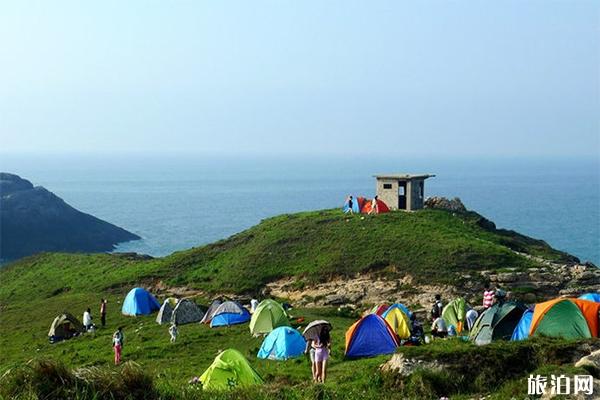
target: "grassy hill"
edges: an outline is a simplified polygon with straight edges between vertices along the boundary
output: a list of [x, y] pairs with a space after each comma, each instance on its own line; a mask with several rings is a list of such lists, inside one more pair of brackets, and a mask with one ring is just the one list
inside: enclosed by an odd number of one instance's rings
[[[425, 210], [415, 213], [395, 213], [373, 216], [347, 216], [336, 210], [278, 216], [222, 241], [157, 259], [145, 259], [129, 255], [48, 253], [25, 258], [0, 270], [0, 376], [10, 369], [21, 371], [29, 360], [53, 359], [69, 367], [98, 367], [107, 371], [121, 371], [111, 366], [111, 334], [118, 325], [125, 326], [126, 344], [123, 358], [137, 362], [163, 396], [202, 398], [202, 393], [183, 391], [189, 378], [200, 375], [220, 350], [233, 346], [244, 353], [270, 385], [258, 392], [237, 393], [233, 398], [270, 398], [276, 394], [281, 398], [378, 398], [381, 393], [387, 393], [389, 398], [424, 397], [464, 391], [468, 393], [513, 390], [511, 379], [524, 379], [526, 373], [549, 363], [563, 363], [555, 357], [540, 357], [539, 362], [524, 364], [520, 375], [515, 373], [502, 380], [492, 376], [480, 377], [476, 386], [447, 388], [438, 385], [439, 376], [422, 377], [411, 385], [388, 380], [379, 373], [378, 366], [389, 357], [350, 361], [343, 360], [344, 332], [356, 320], [355, 316], [340, 315], [333, 309], [302, 309], [294, 311], [295, 316], [309, 320], [326, 318], [334, 324], [330, 383], [320, 389], [308, 383], [310, 377], [308, 361], [303, 358], [282, 363], [255, 359], [262, 339], [250, 337], [247, 325], [215, 330], [197, 324], [181, 326], [179, 340], [174, 345], [168, 342], [167, 328], [154, 323], [154, 317], [131, 318], [120, 315], [122, 298], [131, 287], [160, 281], [173, 286], [185, 286], [202, 290], [208, 298], [196, 300], [202, 303], [215, 293], [253, 294], [257, 292], [268, 282], [285, 276], [308, 282], [369, 271], [384, 273], [392, 278], [410, 272], [417, 282], [456, 282], [457, 275], [465, 271], [532, 267], [535, 262], [514, 252], [528, 253], [548, 259], [568, 262], [574, 260], [571, 256], [553, 249], [544, 243], [512, 232], [496, 230], [491, 223], [474, 213], [457, 214], [436, 210]], [[79, 317], [87, 306], [96, 314], [101, 296], [109, 299], [108, 326], [97, 333], [54, 345], [47, 343], [47, 332], [52, 319], [65, 309]], [[481, 350], [467, 343], [457, 342], [424, 347], [423, 355], [451, 353], [458, 349], [472, 355], [474, 360], [482, 360]], [[9, 398], [15, 395], [9, 388], [30, 388], [32, 380], [27, 378], [36, 368], [25, 366], [25, 371], [5, 384], [0, 394]], [[516, 355], [527, 345], [540, 351], [540, 345], [511, 344], [498, 350]], [[578, 345], [552, 341], [548, 348]]]

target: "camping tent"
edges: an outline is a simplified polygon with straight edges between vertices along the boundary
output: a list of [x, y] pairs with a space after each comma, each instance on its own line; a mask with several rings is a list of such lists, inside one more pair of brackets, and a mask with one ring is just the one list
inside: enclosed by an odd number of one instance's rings
[[284, 326], [276, 328], [270, 332], [264, 340], [258, 353], [258, 358], [264, 359], [281, 360], [286, 360], [289, 358], [300, 356], [304, 353], [306, 346], [306, 342], [303, 336], [297, 330], [287, 326]]
[[567, 339], [598, 337], [598, 317], [600, 310], [600, 303], [580, 299], [568, 298], [559, 298], [536, 304], [533, 312], [529, 335], [539, 335], [555, 337], [561, 337]]
[[464, 298], [456, 298], [448, 303], [443, 309], [442, 313], [442, 317], [448, 326], [452, 325], [456, 330], [456, 332], [461, 333], [466, 323], [466, 319], [467, 307], [466, 302]]
[[401, 339], [409, 339], [411, 334], [410, 329], [411, 324], [410, 323], [409, 315], [407, 314], [408, 310], [405, 306], [399, 304], [395, 304], [391, 306], [380, 316], [386, 320], [386, 321], [392, 329], [395, 334]]
[[252, 315], [249, 327], [252, 335], [265, 334], [271, 332], [274, 328], [282, 326], [289, 326], [290, 324], [288, 316], [282, 306], [277, 302], [270, 299], [262, 301], [258, 306]]
[[[381, 200], [377, 200], [378, 213], [386, 213], [390, 211], [389, 207]], [[363, 213], [367, 214], [371, 211], [372, 205], [372, 200], [366, 200], [362, 208], [361, 209], [361, 213]]]
[[368, 313], [376, 314], [381, 316], [389, 307], [389, 305], [385, 304], [381, 304], [379, 305], [375, 305]]
[[591, 301], [596, 302], [600, 302], [600, 294], [596, 293], [585, 293], [579, 297], [579, 299]]
[[165, 300], [159, 310], [156, 320], [157, 324], [166, 324], [170, 323], [174, 307], [176, 306], [178, 299], [170, 297]]
[[533, 314], [533, 309], [527, 309], [523, 314], [517, 325], [514, 330], [512, 335], [511, 340], [515, 341], [518, 340], [523, 340], [528, 338]]
[[202, 384], [203, 390], [224, 390], [260, 384], [264, 382], [262, 379], [240, 352], [234, 349], [227, 349], [219, 354], [203, 374], [199, 378]]
[[346, 333], [346, 346], [345, 353], [346, 357], [354, 358], [359, 357], [369, 357], [384, 354], [389, 354], [393, 353], [399, 344], [392, 329], [386, 321], [381, 317], [375, 314], [369, 314], [358, 321], [351, 326]]
[[[355, 213], [360, 213], [360, 207], [359, 202], [357, 198], [353, 197], [352, 201], [353, 203], [352, 207], [352, 211]], [[343, 207], [344, 214], [350, 211], [349, 202], [347, 199]]]
[[177, 303], [172, 313], [171, 322], [179, 325], [202, 321], [204, 314], [196, 304], [196, 303], [189, 299], [180, 299]]
[[142, 288], [136, 287], [129, 292], [123, 301], [122, 312], [125, 315], [135, 316], [140, 315], [148, 315], [155, 311], [159, 310], [161, 306], [158, 302], [149, 292]]
[[71, 338], [85, 332], [85, 328], [78, 319], [71, 314], [65, 312], [54, 319], [50, 327], [48, 335], [50, 342], [53, 343]]
[[520, 319], [526, 307], [520, 303], [514, 302], [496, 303], [483, 312], [476, 321], [470, 334], [470, 339], [479, 345], [488, 344], [493, 340], [504, 339], [510, 339], [512, 334]]
[[215, 327], [226, 326], [245, 323], [250, 320], [250, 314], [248, 310], [236, 302], [230, 301], [226, 301], [217, 308], [210, 323], [211, 328]]
[[220, 300], [214, 300], [209, 307], [204, 315], [204, 316], [200, 322], [206, 324], [210, 324], [211, 321], [214, 315], [218, 308], [222, 303]]

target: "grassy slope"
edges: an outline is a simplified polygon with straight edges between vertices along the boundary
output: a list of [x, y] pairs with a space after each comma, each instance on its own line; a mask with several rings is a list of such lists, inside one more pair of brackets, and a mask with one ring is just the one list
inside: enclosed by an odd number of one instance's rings
[[[310, 280], [323, 279], [331, 275], [350, 274], [360, 271], [385, 269], [389, 273], [411, 272], [418, 279], [451, 281], [457, 271], [532, 266], [531, 261], [517, 255], [506, 247], [507, 243], [513, 248], [554, 259], [567, 259], [566, 255], [551, 249], [543, 243], [512, 234], [502, 234], [480, 228], [477, 215], [454, 216], [443, 211], [426, 210], [416, 213], [394, 213], [370, 217], [344, 216], [338, 211], [311, 212], [272, 218], [255, 227], [215, 244], [174, 254], [166, 258], [146, 261], [113, 255], [97, 255], [41, 254], [10, 265], [0, 272], [0, 372], [35, 357], [49, 357], [65, 361], [70, 366], [111, 365], [110, 335], [117, 325], [124, 325], [126, 334], [125, 358], [139, 362], [162, 383], [182, 384], [192, 376], [201, 374], [220, 350], [233, 346], [249, 357], [262, 375], [279, 384], [302, 385], [309, 376], [307, 360], [297, 360], [281, 363], [254, 360], [261, 340], [249, 337], [247, 325], [215, 331], [195, 324], [182, 327], [179, 342], [170, 346], [166, 328], [154, 324], [153, 317], [129, 318], [119, 315], [120, 303], [129, 287], [150, 280], [163, 279], [175, 284], [185, 284], [209, 291], [254, 292], [269, 280], [285, 276], [295, 276]], [[355, 319], [336, 316], [327, 310], [299, 310], [298, 314], [308, 319], [327, 318], [334, 322], [334, 351], [331, 366], [331, 384], [335, 387], [349, 381], [356, 387], [362, 381], [368, 383], [385, 357], [342, 363], [344, 332]], [[100, 297], [109, 297], [109, 326], [94, 338], [88, 336], [56, 345], [47, 344], [47, 331], [52, 318], [63, 310], [69, 310], [79, 317], [88, 305], [96, 312]]]

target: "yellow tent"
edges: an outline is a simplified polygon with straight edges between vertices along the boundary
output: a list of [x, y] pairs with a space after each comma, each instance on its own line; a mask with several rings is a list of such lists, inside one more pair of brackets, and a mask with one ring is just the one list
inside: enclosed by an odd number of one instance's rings
[[408, 316], [403, 312], [401, 308], [391, 306], [382, 316], [388, 323], [392, 329], [397, 335], [400, 339], [406, 339], [410, 338], [410, 321]]

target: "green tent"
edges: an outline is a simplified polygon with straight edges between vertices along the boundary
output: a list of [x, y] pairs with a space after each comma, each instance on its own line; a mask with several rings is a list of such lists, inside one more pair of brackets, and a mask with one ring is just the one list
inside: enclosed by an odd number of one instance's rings
[[538, 324], [533, 334], [539, 336], [561, 337], [567, 339], [591, 338], [592, 336], [586, 319], [577, 305], [570, 301], [560, 301], [553, 305], [545, 314]]
[[466, 302], [464, 298], [457, 298], [447, 304], [443, 309], [442, 313], [442, 317], [448, 326], [453, 325], [458, 333], [462, 332], [466, 322], [466, 317], [467, 307]]
[[471, 331], [470, 339], [479, 345], [487, 344], [494, 340], [502, 339], [509, 340], [522, 315], [526, 308], [523, 304], [515, 302], [507, 302], [500, 304], [495, 304], [483, 312], [476, 321]]
[[200, 379], [204, 390], [222, 390], [233, 389], [239, 387], [262, 384], [263, 380], [240, 352], [234, 349], [227, 349], [219, 354], [205, 372], [201, 375]]
[[252, 315], [249, 327], [252, 335], [268, 334], [274, 329], [281, 326], [290, 326], [288, 315], [281, 305], [277, 302], [270, 299], [261, 301]]

